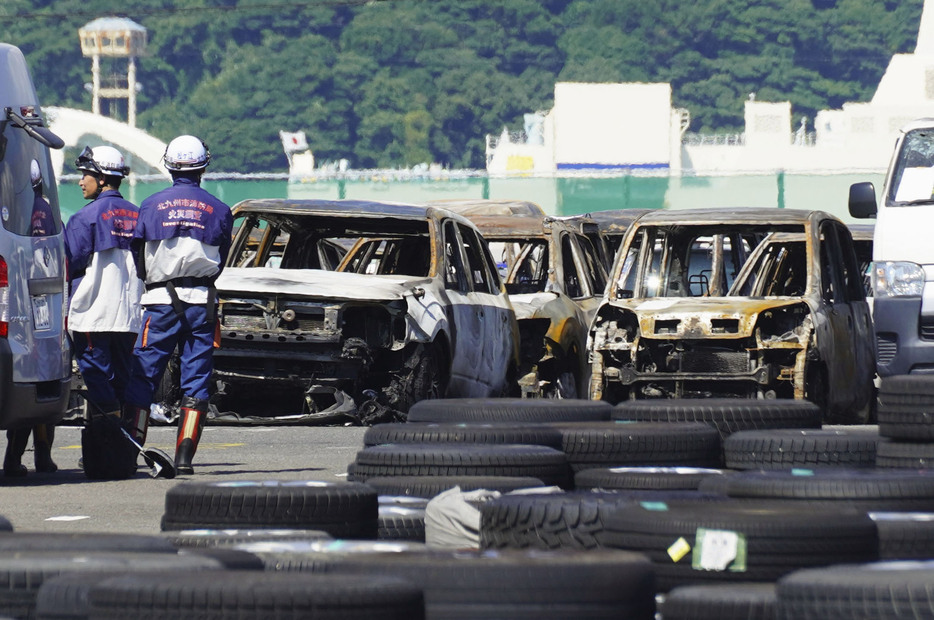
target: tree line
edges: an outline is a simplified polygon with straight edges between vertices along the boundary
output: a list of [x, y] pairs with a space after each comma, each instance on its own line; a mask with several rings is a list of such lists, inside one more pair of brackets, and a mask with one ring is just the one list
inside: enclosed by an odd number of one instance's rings
[[[761, 101], [791, 101], [796, 116], [813, 117], [817, 110], [839, 108], [844, 102], [869, 100], [892, 54], [914, 50], [923, 0], [652, 0], [290, 0], [4, 0], [0, 8], [1, 40], [19, 46], [27, 57], [42, 104], [90, 109], [90, 59], [82, 57], [77, 29], [98, 17], [126, 16], [148, 29], [147, 54], [137, 61], [138, 98], [137, 126], [166, 141], [183, 132], [204, 137], [215, 157], [214, 172], [284, 172], [288, 167], [277, 132], [304, 130], [318, 162], [347, 158], [353, 168], [398, 168], [431, 161], [453, 168], [484, 168], [484, 135], [522, 127], [523, 113], [552, 108], [554, 82], [671, 82], [674, 106], [690, 109], [694, 133], [742, 131], [744, 102], [753, 91]], [[125, 61], [103, 59], [104, 71], [124, 72]], [[109, 113], [125, 120], [126, 112], [116, 101]]]

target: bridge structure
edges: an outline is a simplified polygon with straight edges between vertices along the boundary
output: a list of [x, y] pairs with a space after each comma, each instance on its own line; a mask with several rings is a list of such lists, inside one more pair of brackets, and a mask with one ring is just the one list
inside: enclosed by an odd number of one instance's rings
[[[161, 162], [166, 148], [166, 143], [140, 129], [109, 117], [82, 110], [50, 106], [41, 108], [47, 124], [54, 133], [63, 139], [66, 148], [73, 147], [80, 150], [85, 146], [111, 145], [122, 152], [127, 163], [131, 170], [130, 181], [137, 177], [146, 177], [157, 176], [171, 178]], [[75, 173], [74, 169], [64, 170], [64, 149], [52, 150], [51, 158], [56, 179], [60, 179], [64, 173]]]

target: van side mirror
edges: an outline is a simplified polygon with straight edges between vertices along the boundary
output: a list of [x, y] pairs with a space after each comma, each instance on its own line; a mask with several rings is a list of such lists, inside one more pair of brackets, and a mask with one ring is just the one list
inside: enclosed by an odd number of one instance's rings
[[871, 182], [859, 182], [851, 185], [849, 191], [849, 198], [848, 202], [850, 215], [856, 218], [862, 219], [875, 217], [877, 212], [876, 196], [874, 187]]
[[[15, 113], [12, 108], [6, 107], [6, 118], [16, 127], [23, 129], [28, 135], [42, 144], [49, 148], [56, 149], [62, 149], [64, 146], [64, 140], [45, 127], [40, 124], [35, 124], [27, 120], [23, 117]], [[29, 107], [23, 113], [31, 113], [33, 108]], [[29, 116], [30, 120], [35, 117]]]

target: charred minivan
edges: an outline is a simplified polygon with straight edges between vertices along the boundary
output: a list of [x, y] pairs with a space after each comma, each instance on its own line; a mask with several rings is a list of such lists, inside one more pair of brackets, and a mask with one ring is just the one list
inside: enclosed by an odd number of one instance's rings
[[63, 146], [63, 141], [45, 127], [34, 86], [23, 54], [16, 46], [0, 43], [0, 204], [0, 429], [58, 422], [64, 414], [70, 392], [72, 372], [70, 350], [64, 327], [67, 304], [64, 243], [57, 191], [49, 151]]
[[485, 242], [471, 221], [445, 209], [366, 200], [266, 200], [244, 200], [233, 208], [235, 233], [226, 269], [217, 281], [221, 345], [214, 355], [214, 374], [219, 389], [214, 399], [220, 414], [231, 410], [241, 418], [286, 417], [306, 423], [332, 422], [353, 414], [365, 422], [386, 408], [403, 417], [414, 401], [445, 396], [482, 398], [509, 395], [517, 381], [518, 335], [516, 315]]
[[825, 212], [767, 208], [662, 210], [644, 215], [633, 224], [618, 255], [605, 296], [591, 329], [589, 343], [592, 366], [591, 397], [616, 402], [629, 399], [726, 397], [808, 399], [822, 406], [826, 421], [867, 422], [874, 398], [875, 351], [871, 319], [851, 234], [844, 223]]
[[516, 313], [520, 337], [519, 384], [522, 397], [577, 398], [586, 393], [589, 380], [589, 364], [586, 352], [587, 332], [606, 285], [606, 272], [598, 252], [580, 221], [546, 216], [543, 211], [522, 208], [530, 203], [519, 201], [466, 200], [434, 202], [465, 216], [478, 227], [504, 277], [505, 287]]

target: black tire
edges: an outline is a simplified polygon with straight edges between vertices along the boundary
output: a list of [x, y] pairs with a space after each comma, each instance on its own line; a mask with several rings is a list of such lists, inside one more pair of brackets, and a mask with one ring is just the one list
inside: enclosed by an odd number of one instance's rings
[[415, 508], [392, 505], [381, 505], [379, 511], [378, 533], [377, 538], [381, 540], [400, 540], [418, 542], [425, 542], [425, 508]]
[[873, 467], [876, 463], [876, 448], [881, 438], [875, 428], [855, 429], [783, 429], [739, 431], [726, 438], [723, 443], [724, 461], [727, 468], [742, 470], [753, 469], [785, 469], [795, 467], [823, 467], [828, 466]]
[[710, 497], [695, 493], [653, 492], [612, 493], [608, 492], [572, 492], [556, 493], [506, 495], [480, 504], [480, 549], [565, 549], [590, 550], [605, 547], [604, 541], [606, 516], [618, 507], [640, 502], [650, 502], [661, 504], [669, 502], [710, 501]]
[[431, 498], [451, 488], [460, 487], [462, 491], [469, 491], [483, 489], [505, 493], [515, 490], [546, 486], [539, 478], [510, 476], [375, 476], [367, 479], [365, 484], [375, 489], [380, 496], [409, 496], [423, 498]]
[[404, 552], [415, 553], [424, 553], [427, 549], [426, 544], [412, 541], [351, 540], [342, 539], [336, 540], [246, 543], [241, 544], [237, 548], [259, 557], [263, 562], [267, 571], [284, 572], [339, 572], [340, 565], [350, 557], [363, 556], [369, 558], [383, 554], [396, 554]]
[[449, 399], [424, 400], [412, 406], [407, 417], [409, 422], [463, 423], [468, 422], [563, 422], [604, 421], [609, 420], [612, 406], [607, 402], [580, 399], [568, 400], [507, 398], [492, 399], [476, 398]]
[[613, 407], [612, 419], [653, 422], [703, 422], [717, 428], [723, 440], [734, 432], [744, 430], [792, 428], [820, 428], [822, 411], [818, 405], [805, 400], [779, 399], [766, 400], [718, 398], [703, 399], [668, 399], [624, 401]]
[[612, 468], [597, 468], [581, 470], [574, 475], [575, 489], [582, 490], [688, 490], [696, 491], [703, 480], [710, 477], [721, 477], [726, 471], [719, 469], [688, 467], [616, 467]]
[[354, 479], [365, 482], [372, 476], [492, 476], [530, 477], [539, 479], [547, 485], [556, 485], [567, 489], [571, 484], [571, 474], [565, 453], [545, 446], [506, 444], [481, 445], [477, 444], [399, 444], [374, 446], [359, 451], [354, 462]]
[[634, 465], [680, 465], [702, 467], [717, 467], [721, 460], [721, 440], [717, 430], [704, 423], [686, 423], [678, 424], [643, 422], [628, 423], [627, 422], [600, 422], [556, 423], [552, 425], [562, 433], [562, 448], [575, 472], [589, 468]]
[[283, 618], [313, 618], [321, 620], [355, 618], [372, 618], [380, 620], [404, 620], [424, 618], [424, 601], [419, 586], [392, 577], [378, 576], [365, 580], [350, 580], [338, 575], [319, 575], [314, 579], [295, 573], [278, 573], [245, 571], [219, 572], [206, 579], [198, 573], [186, 571], [169, 575], [135, 574], [109, 578], [91, 588], [88, 597], [91, 617], [99, 618], [121, 618], [176, 619], [180, 617], [208, 617], [216, 619], [265, 620], [273, 615]]
[[546, 424], [490, 423], [458, 424], [450, 423], [421, 423], [410, 422], [379, 424], [368, 428], [364, 435], [364, 446], [407, 443], [462, 443], [542, 445], [562, 450], [562, 435], [560, 431]]
[[586, 553], [567, 551], [429, 551], [419, 553], [403, 552], [375, 555], [362, 554], [349, 557], [332, 567], [343, 574], [367, 575], [392, 574], [423, 585], [427, 617], [448, 620], [463, 620], [483, 618], [505, 618], [520, 620], [545, 619], [611, 619], [652, 620], [655, 608], [655, 590], [651, 564], [642, 555], [614, 550], [599, 550]]
[[877, 468], [900, 469], [929, 469], [934, 468], [934, 442], [921, 443], [912, 441], [894, 440], [883, 438], [878, 445], [876, 459]]
[[934, 558], [934, 513], [892, 512], [879, 511], [868, 513], [877, 526], [879, 541], [879, 557], [883, 560], [910, 560], [914, 559], [923, 560]]
[[0, 552], [23, 551], [49, 551], [56, 552], [73, 551], [148, 552], [177, 553], [178, 549], [172, 542], [159, 536], [113, 533], [30, 532], [7, 532], [0, 534]]
[[717, 585], [683, 586], [675, 588], [666, 594], [659, 608], [660, 614], [664, 620], [772, 620], [776, 619], [777, 599], [775, 583], [732, 583], [727, 585]]
[[11, 532], [15, 530], [12, 524], [6, 517], [0, 516], [0, 532]]
[[913, 441], [934, 440], [934, 376], [926, 375], [896, 375], [881, 378], [878, 399], [877, 415], [880, 436]]
[[[0, 613], [6, 613], [17, 618], [33, 618], [36, 614], [37, 606], [41, 604], [39, 590], [45, 580], [64, 574], [81, 573], [94, 575], [96, 580], [102, 572], [124, 573], [137, 570], [155, 570], [169, 572], [186, 569], [209, 570], [220, 570], [224, 568], [222, 563], [213, 558], [168, 553], [88, 551], [8, 551], [0, 552]], [[60, 607], [53, 606], [57, 613], [72, 613], [71, 606]], [[65, 615], [57, 617], [75, 617]]]
[[851, 620], [859, 618], [878, 620], [900, 620], [906, 618], [934, 618], [934, 592], [931, 587], [934, 577], [934, 563], [929, 562], [883, 562], [802, 570], [792, 573], [777, 582], [777, 617], [786, 620]]
[[322, 530], [337, 538], [375, 538], [377, 532], [378, 498], [375, 490], [362, 484], [346, 482], [294, 481], [236, 481], [229, 483], [181, 483], [166, 492], [165, 508], [161, 530], [212, 529], [238, 528], [247, 529], [277, 528]]
[[191, 548], [198, 549], [235, 546], [246, 543], [259, 542], [306, 541], [317, 540], [333, 540], [332, 536], [326, 532], [320, 530], [288, 529], [229, 529], [225, 530], [209, 529], [167, 531], [163, 533], [165, 539], [177, 548], [187, 549]]
[[810, 502], [839, 503], [861, 510], [916, 511], [934, 511], [934, 476], [927, 475], [925, 471], [903, 471], [876, 469], [822, 468], [824, 469], [746, 471], [731, 473], [720, 478], [705, 479], [699, 486], [700, 491], [724, 494], [733, 498], [757, 499], [802, 500]]
[[[644, 553], [655, 563], [659, 591], [667, 591], [677, 586], [719, 582], [770, 582], [796, 569], [840, 563], [873, 561], [879, 556], [875, 524], [865, 513], [854, 510], [821, 508], [811, 505], [805, 511], [799, 506], [782, 502], [694, 502], [670, 504], [662, 508], [640, 504], [619, 507], [607, 516], [604, 543], [609, 546]], [[734, 553], [705, 553], [704, 546], [711, 543], [725, 545], [731, 539]]]
[[508, 495], [480, 504], [480, 549], [594, 549], [602, 547], [600, 538], [604, 530], [603, 522], [607, 510], [619, 504], [632, 503], [631, 499], [610, 493], [573, 493], [530, 495]]

